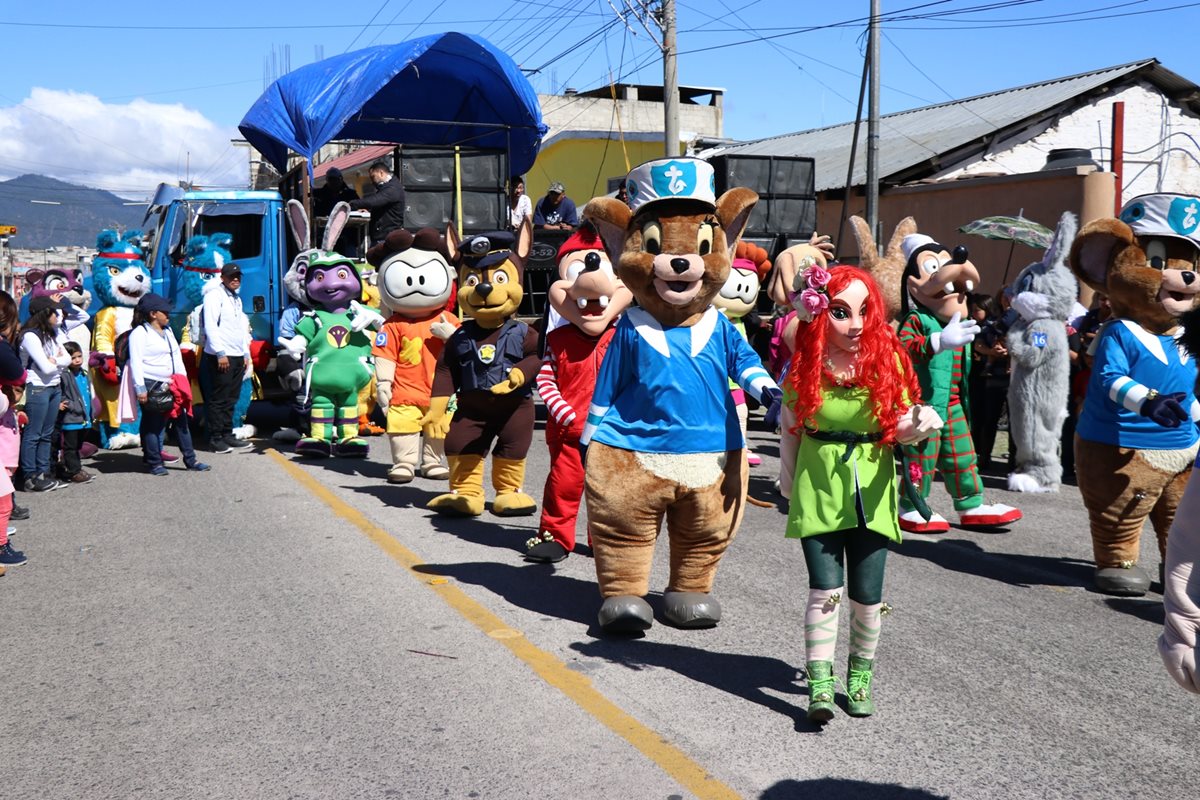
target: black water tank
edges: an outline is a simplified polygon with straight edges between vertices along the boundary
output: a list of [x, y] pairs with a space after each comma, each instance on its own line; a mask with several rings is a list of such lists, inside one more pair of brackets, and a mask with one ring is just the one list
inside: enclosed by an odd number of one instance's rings
[[1052, 149], [1048, 155], [1046, 162], [1040, 171], [1046, 171], [1083, 166], [1091, 166], [1099, 170], [1100, 166], [1093, 160], [1091, 150], [1084, 148], [1063, 148], [1061, 149]]

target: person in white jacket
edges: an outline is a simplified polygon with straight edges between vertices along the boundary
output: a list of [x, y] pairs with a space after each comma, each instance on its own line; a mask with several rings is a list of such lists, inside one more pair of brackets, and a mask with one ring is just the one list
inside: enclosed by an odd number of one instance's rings
[[213, 452], [226, 453], [251, 447], [250, 443], [236, 438], [232, 431], [232, 415], [250, 354], [250, 327], [238, 291], [241, 285], [242, 271], [236, 263], [230, 262], [222, 265], [220, 281], [211, 281], [204, 287], [201, 317], [204, 336], [204, 349], [200, 369], [207, 379], [205, 386], [205, 400], [208, 435]]
[[20, 354], [28, 373], [25, 400], [25, 412], [28, 420], [22, 437], [19, 460], [27, 491], [38, 492], [50, 491], [60, 486], [59, 482], [50, 477], [51, 442], [61, 400], [60, 369], [70, 364], [70, 357], [62, 346], [58, 336], [62, 312], [62, 301], [58, 296], [40, 296], [32, 299], [29, 305], [30, 316], [21, 329]]

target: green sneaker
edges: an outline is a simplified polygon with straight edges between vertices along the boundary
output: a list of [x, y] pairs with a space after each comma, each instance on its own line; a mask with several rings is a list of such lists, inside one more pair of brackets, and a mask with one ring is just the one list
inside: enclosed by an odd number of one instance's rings
[[864, 717], [871, 716], [875, 710], [871, 695], [873, 660], [851, 655], [849, 659], [847, 690], [847, 714], [856, 717]]
[[807, 679], [810, 699], [807, 716], [810, 721], [822, 723], [830, 721], [834, 715], [835, 679], [832, 673], [832, 662], [826, 661], [811, 661], [806, 664]]

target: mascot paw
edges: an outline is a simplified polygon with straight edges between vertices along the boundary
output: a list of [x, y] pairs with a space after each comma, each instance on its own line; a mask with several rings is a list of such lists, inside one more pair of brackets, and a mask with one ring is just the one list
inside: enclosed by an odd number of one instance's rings
[[709, 594], [703, 593], [667, 591], [664, 594], [664, 618], [673, 626], [687, 629], [710, 628], [718, 624], [722, 615], [722, 610], [718, 601]]
[[598, 622], [603, 630], [610, 633], [639, 633], [647, 630], [653, 625], [653, 611], [644, 598], [633, 596], [613, 596], [605, 599], [598, 614]]
[[125, 432], [119, 432], [109, 438], [108, 447], [109, 450], [116, 450], [136, 448], [140, 446], [140, 435]]
[[1033, 476], [1023, 473], [1010, 473], [1008, 477], [1008, 490], [1013, 492], [1036, 493], [1047, 493], [1059, 491], [1057, 487], [1045, 486], [1041, 485]]
[[406, 484], [411, 482], [414, 478], [415, 474], [413, 468], [407, 464], [395, 464], [389, 471], [387, 477], [387, 482], [391, 484]]
[[533, 514], [537, 509], [537, 502], [529, 495], [519, 492], [511, 492], [496, 496], [492, 506], [492, 513], [498, 516], [523, 516]]
[[1120, 566], [1116, 567], [1097, 568], [1094, 575], [1094, 584], [1097, 591], [1105, 594], [1117, 596], [1132, 597], [1142, 596], [1149, 590], [1151, 581], [1149, 575], [1140, 567], [1136, 564], [1132, 564], [1127, 567]]
[[366, 458], [369, 452], [369, 445], [365, 440], [355, 437], [342, 440], [336, 446], [335, 451], [337, 456], [345, 458]]
[[1006, 525], [1022, 519], [1022, 512], [1015, 508], [1002, 504], [989, 504], [960, 512], [959, 516], [960, 524], [965, 527], [994, 527]]
[[922, 533], [929, 534], [944, 533], [949, 530], [949, 522], [939, 514], [934, 513], [927, 522], [916, 510], [903, 513], [899, 518], [899, 526], [903, 531], [911, 533]]
[[448, 516], [471, 517], [483, 515], [484, 507], [484, 500], [482, 496], [474, 497], [453, 493], [447, 493], [434, 498], [428, 503], [427, 507], [439, 514]]
[[247, 440], [253, 438], [257, 432], [255, 426], [246, 424], [233, 429], [232, 433], [234, 437], [240, 440]]
[[295, 451], [300, 456], [315, 458], [326, 458], [332, 455], [332, 443], [328, 441], [306, 437], [296, 442]]
[[443, 463], [420, 468], [420, 473], [422, 477], [434, 480], [444, 480], [448, 479], [450, 473], [448, 468]]
[[272, 439], [279, 442], [290, 443], [298, 442], [302, 437], [301, 433], [293, 428], [284, 428], [277, 431], [272, 435]]

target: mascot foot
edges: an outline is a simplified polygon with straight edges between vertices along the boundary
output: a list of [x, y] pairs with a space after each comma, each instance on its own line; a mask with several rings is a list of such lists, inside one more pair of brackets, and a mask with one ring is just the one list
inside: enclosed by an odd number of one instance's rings
[[336, 445], [335, 451], [337, 456], [347, 458], [364, 458], [368, 455], [369, 449], [368, 443], [362, 439], [356, 437], [343, 440]]
[[80, 445], [79, 455], [81, 459], [88, 459], [92, 457], [97, 453], [99, 448], [94, 444], [90, 442], [85, 442]]
[[902, 513], [899, 518], [899, 524], [901, 529], [906, 532], [931, 534], [944, 533], [949, 530], [949, 522], [939, 514], [934, 513], [928, 522], [916, 510]]
[[395, 464], [390, 469], [387, 476], [387, 482], [391, 484], [406, 484], [411, 482], [414, 478], [415, 474], [411, 466], [407, 464]]
[[109, 450], [115, 450], [135, 448], [140, 446], [140, 436], [126, 432], [118, 432], [109, 438], [108, 447]]
[[1058, 486], [1043, 486], [1031, 475], [1024, 473], [1015, 472], [1008, 475], [1008, 490], [1013, 492], [1036, 493], [1043, 493], [1058, 492]]
[[360, 436], [378, 436], [386, 433], [386, 429], [375, 424], [365, 415], [360, 415], [358, 419], [358, 428]]
[[563, 545], [551, 539], [541, 541], [529, 548], [525, 554], [525, 560], [538, 563], [556, 563], [564, 560], [568, 557], [569, 553]]
[[256, 426], [246, 424], [233, 429], [232, 433], [235, 438], [239, 440], [247, 440], [253, 438], [257, 431]]
[[498, 516], [523, 516], [533, 514], [537, 509], [537, 503], [529, 495], [519, 492], [510, 492], [496, 496], [492, 506], [492, 513]]
[[664, 618], [675, 627], [688, 629], [709, 628], [718, 624], [722, 615], [722, 610], [719, 602], [709, 594], [704, 593], [665, 591], [664, 596]]
[[605, 599], [598, 615], [598, 621], [602, 629], [610, 633], [635, 633], [647, 631], [653, 625], [653, 611], [644, 598], [633, 596], [613, 596]]
[[302, 434], [294, 428], [283, 428], [272, 434], [272, 440], [285, 443], [293, 443], [297, 442], [302, 438]]
[[332, 453], [332, 443], [328, 441], [306, 437], [301, 439], [296, 443], [295, 452], [299, 455], [307, 457], [320, 458], [324, 458], [329, 457]]
[[1005, 525], [1018, 521], [1022, 518], [1022, 512], [1015, 508], [1002, 504], [990, 504], [963, 511], [959, 515], [960, 525], [967, 527], [993, 527]]
[[444, 480], [448, 478], [450, 474], [449, 469], [444, 465], [438, 464], [433, 466], [423, 467], [420, 470], [421, 476], [428, 479], [439, 480]]
[[1094, 585], [1099, 592], [1110, 595], [1121, 596], [1142, 596], [1150, 589], [1150, 576], [1139, 565], [1133, 564], [1127, 567], [1117, 567], [1097, 568], [1094, 575]]
[[452, 493], [447, 493], [434, 498], [426, 506], [440, 515], [466, 517], [480, 516], [484, 510], [484, 501], [483, 497], [470, 496]]

